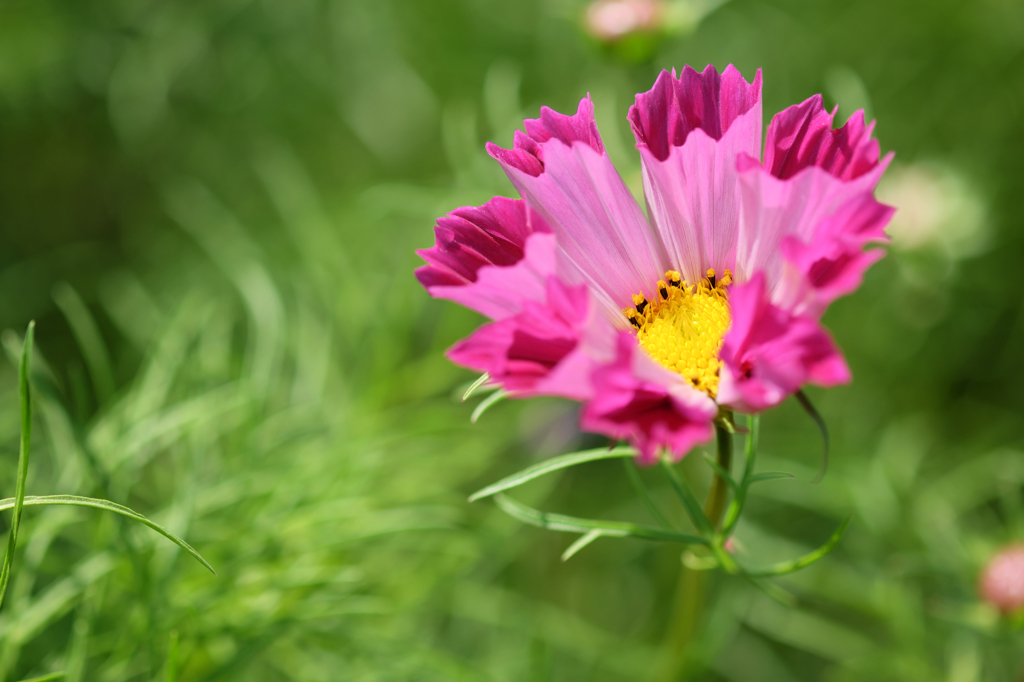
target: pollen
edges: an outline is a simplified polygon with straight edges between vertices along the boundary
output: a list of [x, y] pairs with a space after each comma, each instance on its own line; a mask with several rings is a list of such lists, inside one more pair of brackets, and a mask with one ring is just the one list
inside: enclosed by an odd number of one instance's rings
[[701, 281], [690, 287], [675, 270], [666, 272], [663, 280], [657, 281], [653, 301], [640, 294], [633, 295], [634, 307], [622, 310], [625, 316], [635, 330], [639, 344], [657, 362], [687, 379], [693, 386], [714, 398], [717, 393], [721, 363], [718, 357], [724, 335], [728, 329], [731, 321], [726, 287], [732, 283], [732, 272], [726, 269], [719, 279], [714, 269], [709, 269]]

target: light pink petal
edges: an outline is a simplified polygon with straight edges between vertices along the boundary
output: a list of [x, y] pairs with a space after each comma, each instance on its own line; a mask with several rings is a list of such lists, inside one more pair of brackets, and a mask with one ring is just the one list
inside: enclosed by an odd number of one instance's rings
[[786, 237], [781, 244], [781, 252], [785, 260], [782, 278], [772, 296], [776, 303], [796, 314], [819, 318], [830, 303], [838, 297], [851, 293], [860, 286], [865, 271], [885, 254], [882, 250], [861, 251], [866, 243], [889, 241], [883, 231], [896, 209], [877, 202], [869, 191], [853, 198], [821, 222], [808, 243], [793, 236]]
[[529, 136], [519, 136], [513, 150], [505, 150], [488, 143], [488, 152], [500, 162], [517, 190], [554, 230], [565, 264], [586, 283], [599, 306], [612, 319], [622, 318], [621, 309], [631, 304], [630, 296], [645, 291], [649, 296], [665, 270], [661, 249], [642, 212], [604, 151], [593, 120], [593, 106], [587, 97], [574, 117], [564, 117], [545, 109], [540, 119], [526, 124]]
[[512, 266], [485, 265], [477, 271], [475, 281], [467, 284], [451, 285], [436, 285], [429, 288], [429, 292], [435, 297], [453, 301], [493, 319], [498, 320], [520, 313], [526, 301], [543, 301], [546, 295], [547, 279], [556, 274], [556, 242], [553, 234], [537, 232], [528, 237], [525, 244], [524, 257]]
[[730, 287], [730, 306], [733, 322], [723, 341], [720, 357], [724, 364], [721, 372], [717, 398], [719, 403], [743, 412], [758, 412], [778, 404], [806, 383], [828, 386], [849, 382], [851, 376], [845, 361], [829, 335], [815, 320], [795, 315], [771, 303], [768, 298], [763, 274], [758, 273], [750, 282]]
[[853, 198], [871, 192], [892, 158], [891, 153], [870, 171], [850, 181], [844, 181], [815, 166], [808, 167], [790, 179], [779, 179], [760, 166], [754, 158], [744, 156], [739, 159], [740, 212], [739, 233], [736, 248], [735, 277], [738, 282], [748, 281], [758, 270], [765, 273], [769, 290], [774, 290], [782, 273], [782, 241], [790, 235], [805, 243], [811, 242], [819, 225]]
[[428, 264], [416, 270], [417, 279], [430, 291], [437, 286], [457, 286], [475, 282], [480, 268], [486, 265], [510, 266], [522, 259], [526, 238], [535, 231], [548, 233], [550, 229], [522, 200], [496, 197], [480, 207], [462, 207], [439, 219], [435, 227], [435, 247], [416, 251]]
[[801, 104], [792, 106], [776, 115], [770, 123], [766, 139], [764, 166], [773, 175], [782, 179], [788, 179], [808, 167], [815, 166], [842, 180], [852, 180], [873, 170], [879, 162], [879, 143], [870, 137], [875, 123], [865, 125], [863, 110], [855, 112], [843, 127], [836, 130], [831, 129], [836, 110], [830, 113], [824, 109], [821, 95], [815, 95]]
[[733, 267], [739, 218], [737, 183], [737, 159], [741, 153], [759, 157], [761, 146], [761, 71], [749, 85], [731, 64], [721, 76], [709, 65], [701, 75], [687, 66], [678, 80], [664, 70], [650, 92], [639, 94], [629, 116], [641, 155], [645, 195], [651, 220], [664, 246], [670, 264], [681, 271], [688, 282], [700, 281], [708, 268], [724, 269]]
[[696, 445], [710, 440], [713, 435], [712, 421], [717, 413], [717, 406], [707, 395], [694, 389], [679, 376], [659, 366], [642, 351], [633, 336], [627, 332], [619, 332], [616, 344], [616, 355], [613, 361], [596, 369], [593, 374], [594, 395], [584, 407], [581, 416], [582, 428], [607, 435], [615, 439], [627, 439], [639, 450], [641, 461], [648, 463], [656, 461], [659, 451], [665, 448], [678, 460]]
[[586, 287], [569, 287], [552, 275], [547, 279], [545, 296], [542, 301], [525, 301], [517, 314], [483, 326], [472, 335], [449, 350], [448, 357], [457, 364], [482, 372], [489, 372], [491, 380], [520, 397], [541, 394], [553, 394], [583, 400], [590, 392], [589, 376], [590, 362], [588, 355], [577, 351], [589, 313], [589, 299]]

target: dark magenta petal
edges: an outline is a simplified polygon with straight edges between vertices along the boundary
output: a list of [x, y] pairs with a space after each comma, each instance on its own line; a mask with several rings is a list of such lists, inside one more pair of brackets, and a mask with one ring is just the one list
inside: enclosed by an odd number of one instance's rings
[[417, 279], [429, 290], [436, 286], [464, 285], [476, 281], [478, 269], [486, 265], [510, 266], [522, 259], [526, 238], [534, 232], [550, 232], [549, 228], [539, 216], [529, 210], [523, 200], [496, 197], [480, 207], [462, 207], [439, 219], [435, 227], [435, 247], [416, 251], [428, 264], [416, 270]]
[[778, 404], [806, 383], [828, 386], [849, 382], [850, 378], [849, 368], [829, 334], [813, 319], [795, 315], [771, 303], [766, 294], [764, 276], [759, 272], [749, 283], [730, 287], [730, 302], [733, 324], [723, 341], [720, 357], [723, 363], [717, 399], [719, 403], [744, 412], [758, 412]]
[[645, 355], [632, 335], [621, 331], [617, 336], [615, 361], [600, 366], [592, 373], [593, 397], [584, 407], [580, 422], [584, 429], [604, 434], [616, 439], [627, 439], [639, 450], [641, 461], [648, 463], [655, 461], [659, 450], [666, 449], [677, 459], [683, 457], [694, 445], [710, 440], [713, 434], [712, 421], [717, 411], [715, 404], [704, 394], [693, 389]]
[[515, 130], [512, 150], [508, 150], [489, 142], [486, 146], [488, 153], [499, 162], [517, 169], [534, 177], [539, 176], [544, 170], [544, 164], [542, 144], [554, 138], [571, 147], [574, 142], [581, 142], [589, 146], [601, 155], [605, 151], [594, 119], [592, 102], [588, 96], [579, 102], [577, 113], [571, 116], [560, 114], [547, 107], [541, 107], [541, 118], [524, 120], [525, 133]]
[[468, 338], [460, 342], [448, 351], [448, 357], [455, 363], [490, 375], [491, 380], [520, 395], [551, 394], [580, 399], [585, 391], [585, 382], [580, 382], [575, 373], [566, 381], [552, 375], [559, 366], [578, 346], [589, 309], [589, 300], [585, 286], [572, 287], [551, 276], [547, 282], [545, 299], [541, 301], [525, 301], [519, 313], [483, 326]]
[[764, 167], [777, 177], [787, 179], [809, 166], [818, 166], [843, 181], [852, 180], [872, 170], [878, 164], [880, 154], [878, 141], [871, 137], [874, 124], [865, 125], [863, 110], [855, 112], [841, 129], [832, 130], [835, 109], [830, 113], [824, 109], [821, 94], [812, 97], [800, 104], [791, 106], [774, 117], [769, 127], [766, 139]]
[[701, 74], [687, 65], [677, 79], [674, 72], [662, 71], [652, 89], [636, 96], [635, 104], [630, 108], [628, 117], [638, 145], [646, 146], [659, 162], [667, 159], [672, 147], [682, 146], [692, 130], [701, 129], [714, 140], [720, 140], [734, 120], [759, 103], [761, 88], [761, 73], [759, 69], [752, 84], [748, 83], [734, 66], [729, 65], [723, 74], [719, 74], [713, 65], [708, 65]]

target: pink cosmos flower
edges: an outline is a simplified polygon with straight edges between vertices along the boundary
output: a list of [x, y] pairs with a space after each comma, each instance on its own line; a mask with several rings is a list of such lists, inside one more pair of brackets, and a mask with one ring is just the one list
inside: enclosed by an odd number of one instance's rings
[[713, 422], [721, 409], [753, 413], [776, 405], [807, 383], [828, 387], [851, 380], [846, 361], [819, 320], [831, 301], [858, 288], [866, 269], [884, 254], [880, 249], [863, 250], [868, 243], [888, 241], [883, 230], [895, 210], [874, 200], [873, 191], [892, 156], [879, 160], [879, 146], [860, 111], [836, 130], [819, 94], [776, 115], [768, 127], [762, 159], [761, 72], [749, 84], [731, 64], [721, 75], [712, 65], [700, 73], [687, 66], [680, 75], [663, 71], [650, 91], [638, 95], [628, 115], [641, 157], [646, 217], [605, 153], [588, 95], [572, 116], [546, 109], [515, 133], [512, 150], [488, 144], [488, 151], [503, 167], [522, 199], [495, 198], [482, 207], [458, 209], [437, 221], [435, 247], [418, 252], [427, 263], [415, 273], [432, 296], [453, 300], [492, 319], [447, 354], [456, 363], [484, 373], [515, 396], [554, 395], [582, 401], [581, 428], [632, 442], [646, 462], [665, 449], [677, 458], [714, 435]]
[[995, 606], [1005, 613], [1012, 613], [1024, 609], [1024, 544], [1015, 544], [1003, 548], [993, 556], [983, 570], [979, 578], [979, 591], [983, 599]]

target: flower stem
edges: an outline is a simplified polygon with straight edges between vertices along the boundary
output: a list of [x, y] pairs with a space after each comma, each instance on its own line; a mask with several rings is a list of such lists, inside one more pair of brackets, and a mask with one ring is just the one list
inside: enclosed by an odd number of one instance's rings
[[[705, 504], [705, 513], [716, 532], [720, 530], [722, 519], [727, 505], [729, 485], [716, 471], [713, 481], [712, 486]], [[721, 423], [716, 420], [715, 425], [717, 441], [717, 462], [724, 471], [729, 472], [731, 467], [732, 457], [732, 433]]]
[[[697, 634], [706, 602], [709, 571], [697, 571], [683, 566], [676, 592], [661, 665], [654, 679], [662, 682], [677, 682], [686, 666], [687, 650]], [[715, 533], [720, 530], [728, 500], [729, 488], [727, 481], [716, 472], [705, 505], [705, 513]], [[717, 462], [724, 471], [730, 471], [732, 460], [732, 434], [721, 420], [715, 420], [717, 446]]]

